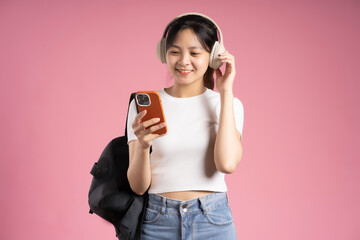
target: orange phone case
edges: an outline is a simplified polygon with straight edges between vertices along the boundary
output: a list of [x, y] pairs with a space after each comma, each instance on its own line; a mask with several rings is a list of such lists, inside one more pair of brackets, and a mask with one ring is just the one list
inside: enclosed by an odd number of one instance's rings
[[[140, 112], [144, 111], [142, 110], [147, 110], [146, 114], [142, 119], [143, 122], [150, 119], [155, 118], [160, 118], [160, 121], [153, 125], [161, 124], [159, 123], [166, 122], [161, 101], [161, 98], [158, 92], [154, 91], [140, 91], [136, 93], [135, 98], [139, 113]], [[164, 127], [152, 133], [159, 134], [165, 134], [167, 131], [167, 126]], [[147, 95], [149, 99], [149, 103], [146, 99], [145, 95]], [[149, 126], [150, 127], [154, 125]]]

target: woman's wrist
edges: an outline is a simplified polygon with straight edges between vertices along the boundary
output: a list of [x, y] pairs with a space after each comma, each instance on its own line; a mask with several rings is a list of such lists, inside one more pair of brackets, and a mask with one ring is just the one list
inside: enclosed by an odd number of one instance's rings
[[150, 150], [151, 145], [149, 145], [146, 143], [142, 143], [139, 141], [137, 145], [137, 150], [146, 152]]

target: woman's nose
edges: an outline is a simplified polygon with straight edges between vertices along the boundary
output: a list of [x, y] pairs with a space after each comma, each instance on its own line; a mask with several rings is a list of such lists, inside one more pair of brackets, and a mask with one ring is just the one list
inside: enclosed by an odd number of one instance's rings
[[181, 54], [181, 55], [179, 60], [180, 64], [185, 65], [189, 65], [190, 63], [190, 55], [186, 53], [185, 53]]

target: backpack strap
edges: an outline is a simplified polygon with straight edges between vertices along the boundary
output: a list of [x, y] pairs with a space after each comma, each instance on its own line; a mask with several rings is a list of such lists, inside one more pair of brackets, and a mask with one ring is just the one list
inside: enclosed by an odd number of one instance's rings
[[[133, 99], [135, 99], [135, 97], [136, 93], [132, 93], [130, 96], [128, 107], [127, 116], [126, 116], [125, 131], [125, 136], [127, 140], [127, 124], [128, 116], [130, 105]], [[135, 104], [137, 111], [138, 112], [139, 112], [138, 109], [137, 105]]]

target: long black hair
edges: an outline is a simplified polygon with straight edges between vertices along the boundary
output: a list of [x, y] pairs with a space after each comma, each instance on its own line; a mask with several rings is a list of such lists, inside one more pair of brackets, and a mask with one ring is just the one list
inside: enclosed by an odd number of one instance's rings
[[[194, 32], [198, 39], [204, 49], [210, 53], [214, 44], [218, 39], [216, 27], [211, 21], [201, 16], [197, 15], [185, 15], [185, 16], [178, 18], [169, 26], [166, 43], [166, 52], [172, 44], [176, 37], [177, 33], [185, 29], [190, 29]], [[204, 86], [210, 89], [214, 89], [214, 79], [213, 75], [215, 70], [209, 67], [205, 73], [203, 78]]]

